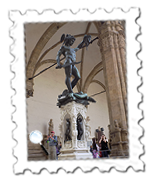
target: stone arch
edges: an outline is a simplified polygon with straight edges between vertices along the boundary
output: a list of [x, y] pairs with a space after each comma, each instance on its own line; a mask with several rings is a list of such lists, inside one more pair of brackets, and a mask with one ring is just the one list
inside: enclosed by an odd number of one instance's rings
[[102, 62], [101, 62], [97, 64], [89, 74], [86, 79], [84, 85], [82, 89], [84, 93], [86, 93], [90, 84], [92, 81], [92, 80], [96, 74], [100, 72], [102, 69], [103, 71], [103, 67]]
[[104, 90], [106, 91], [106, 88], [104, 84], [97, 80], [92, 80], [90, 84], [92, 83], [96, 83], [100, 85], [103, 89]]
[[44, 64], [51, 63], [56, 63], [56, 60], [52, 59], [47, 59], [37, 64], [35, 67], [34, 74], [39, 68], [40, 67]]
[[62, 43], [60, 41], [56, 43], [52, 46], [43, 52], [43, 53], [40, 57], [36, 64], [36, 66], [39, 64], [46, 54], [60, 44]]
[[[80, 90], [82, 90], [82, 86], [83, 76], [83, 68], [84, 58], [85, 50], [83, 47], [82, 51], [81, 56], [80, 71], [80, 77], [81, 75], [80, 84]], [[86, 29], [85, 34], [88, 34], [91, 24], [91, 22], [88, 22]]]
[[35, 67], [41, 52], [45, 46], [52, 36], [56, 33], [58, 29], [64, 25], [66, 23], [54, 23], [50, 25], [41, 37], [37, 43], [31, 54], [29, 61], [26, 68], [26, 79], [27, 77], [26, 84], [26, 94], [27, 98], [31, 96], [33, 96], [33, 90], [34, 92], [33, 88], [34, 82], [33, 84], [33, 79], [29, 80], [29, 78], [33, 77], [35, 69]]
[[40, 39], [39, 40], [32, 52], [27, 66], [27, 78], [29, 78], [33, 76], [36, 63], [37, 63], [39, 56], [42, 50], [50, 39], [57, 31], [60, 27], [61, 27], [66, 23], [53, 23], [53, 25], [52, 23], [44, 33]]
[[100, 29], [100, 22], [95, 22], [97, 21], [93, 22], [99, 34], [100, 30], [99, 27]]

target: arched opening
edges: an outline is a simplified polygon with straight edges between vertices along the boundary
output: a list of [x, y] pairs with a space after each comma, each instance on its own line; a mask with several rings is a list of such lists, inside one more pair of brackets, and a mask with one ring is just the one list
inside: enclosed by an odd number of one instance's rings
[[[95, 107], [94, 103], [88, 107], [88, 115], [92, 124], [91, 136], [95, 137], [95, 131], [98, 126], [104, 126], [106, 137], [111, 138], [115, 128], [113, 115], [112, 111], [116, 111], [112, 107], [111, 103], [113, 101], [109, 95], [111, 92], [110, 88], [111, 76], [108, 76], [107, 70], [111, 73], [109, 62], [112, 60], [106, 61], [109, 57], [112, 58], [115, 56], [110, 56], [113, 46], [109, 44], [111, 35], [105, 33], [105, 38], [102, 34], [101, 27], [107, 23], [89, 22], [70, 22], [68, 23], [37, 24], [37, 28], [32, 24], [26, 24], [25, 27], [26, 42], [27, 81], [27, 87], [28, 97], [27, 101], [28, 113], [28, 130], [29, 132], [35, 128], [37, 123], [41, 131], [46, 135], [45, 122], [52, 118], [57, 135], [59, 135], [59, 129], [58, 125], [60, 121], [60, 116], [58, 107], [56, 106], [57, 102], [57, 97], [66, 88], [65, 81], [65, 74], [63, 69], [57, 70], [54, 66], [32, 80], [28, 80], [28, 78], [32, 77], [39, 72], [46, 68], [51, 64], [56, 63], [56, 55], [62, 44], [60, 42], [60, 38], [63, 33], [68, 34], [73, 34], [76, 40], [73, 46], [76, 47], [82, 40], [84, 35], [88, 34], [92, 36], [92, 39], [98, 36], [99, 40], [93, 42], [88, 48], [88, 50], [85, 48], [76, 53], [76, 57], [77, 61], [81, 61], [81, 63], [76, 65], [80, 73], [81, 78], [74, 89], [74, 92], [82, 91], [90, 96], [94, 94], [94, 98], [97, 102]], [[119, 49], [118, 51], [116, 48], [117, 57], [123, 50]], [[103, 119], [106, 119], [106, 125], [102, 124]], [[36, 30], [39, 31], [36, 36], [33, 36]], [[119, 88], [116, 85], [113, 91]], [[119, 124], [121, 127], [121, 120], [119, 120]], [[34, 91], [33, 95], [29, 93]], [[39, 26], [43, 26], [42, 28], [38, 28]], [[96, 124], [96, 116], [98, 120]], [[108, 125], [110, 125], [110, 129], [108, 129]], [[27, 48], [28, 47], [35, 47], [33, 48]], [[38, 38], [38, 41], [34, 40]], [[114, 38], [112, 42], [113, 44]]]

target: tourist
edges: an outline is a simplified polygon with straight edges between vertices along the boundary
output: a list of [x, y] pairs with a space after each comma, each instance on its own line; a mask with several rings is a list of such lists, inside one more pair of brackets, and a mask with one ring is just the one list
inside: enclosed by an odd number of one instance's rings
[[99, 142], [101, 145], [101, 149], [102, 157], [108, 157], [108, 152], [109, 152], [107, 139], [106, 138], [104, 134], [101, 136], [101, 138]]
[[61, 141], [58, 145], [58, 150], [60, 150], [62, 146]]
[[61, 143], [61, 141], [57, 146], [57, 155], [61, 154], [60, 153], [60, 150], [62, 146]]
[[50, 134], [47, 135], [47, 136], [46, 144], [47, 143], [49, 143], [48, 138], [49, 140]]
[[56, 147], [57, 158], [58, 160], [58, 157], [61, 152], [60, 153], [61, 146], [62, 148], [61, 142], [59, 143], [58, 144]]
[[90, 149], [90, 151], [93, 155], [93, 148], [91, 144]]
[[57, 159], [56, 148], [57, 144], [58, 140], [57, 142], [57, 136], [55, 136], [55, 132], [53, 131], [51, 131], [51, 135], [49, 137], [48, 135], [49, 147], [49, 159], [52, 160], [56, 160]]
[[95, 139], [93, 139], [92, 150], [93, 148], [93, 158], [99, 158], [99, 147], [96, 143]]

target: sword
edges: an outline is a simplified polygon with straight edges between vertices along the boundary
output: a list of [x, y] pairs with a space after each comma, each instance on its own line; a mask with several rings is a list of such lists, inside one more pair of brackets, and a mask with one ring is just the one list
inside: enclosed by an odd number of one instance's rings
[[[46, 68], [34, 76], [28, 79], [29, 80], [31, 80], [45, 71], [50, 68], [56, 65], [58, 63], [55, 63], [50, 66]], [[61, 61], [66, 58], [64, 57], [59, 61]]]

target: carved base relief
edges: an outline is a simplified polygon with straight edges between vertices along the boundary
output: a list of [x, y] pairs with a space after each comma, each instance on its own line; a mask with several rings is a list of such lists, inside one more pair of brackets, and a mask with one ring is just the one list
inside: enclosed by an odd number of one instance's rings
[[[87, 147], [87, 142], [89, 139], [89, 135], [90, 137], [91, 132], [89, 124], [89, 120], [87, 116], [86, 115], [87, 109], [85, 106], [85, 105], [80, 104], [73, 101], [63, 106], [62, 105], [60, 109], [61, 117], [61, 122], [59, 126], [60, 132], [60, 140], [62, 144], [62, 147], [60, 151], [62, 153], [57, 157], [60, 159], [91, 159], [93, 158], [91, 153], [90, 153], [88, 145]], [[68, 131], [71, 138], [71, 140], [68, 140], [66, 137], [66, 133], [68, 133]], [[66, 126], [66, 119], [69, 119], [67, 120], [70, 124], [70, 126], [67, 124]]]

